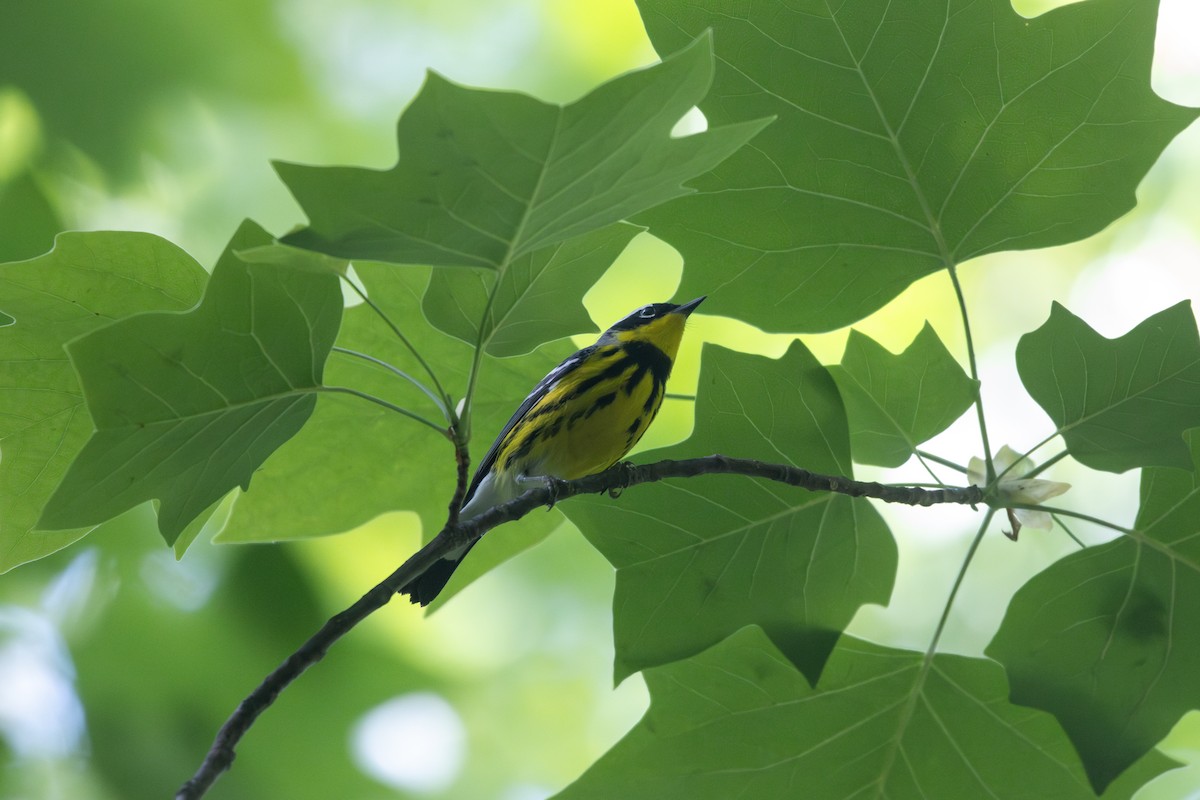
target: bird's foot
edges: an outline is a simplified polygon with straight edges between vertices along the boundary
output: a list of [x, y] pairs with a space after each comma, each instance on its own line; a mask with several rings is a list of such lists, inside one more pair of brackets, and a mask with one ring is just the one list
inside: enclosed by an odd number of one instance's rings
[[548, 497], [547, 506], [548, 511], [552, 510], [558, 502], [563, 481], [552, 476], [522, 476], [516, 478], [517, 484], [525, 490], [541, 487], [545, 488]]
[[622, 493], [632, 482], [634, 475], [634, 463], [627, 461], [620, 461], [612, 468], [620, 473], [618, 484], [607, 490], [609, 496], [614, 499], [618, 498]]

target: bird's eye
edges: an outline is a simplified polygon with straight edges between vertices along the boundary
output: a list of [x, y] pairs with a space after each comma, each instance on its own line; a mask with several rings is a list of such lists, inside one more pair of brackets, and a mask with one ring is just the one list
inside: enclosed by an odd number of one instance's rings
[[638, 313], [641, 318], [646, 319], [652, 318], [654, 315], [654, 311], [653, 306], [647, 306], [641, 309], [640, 309]]

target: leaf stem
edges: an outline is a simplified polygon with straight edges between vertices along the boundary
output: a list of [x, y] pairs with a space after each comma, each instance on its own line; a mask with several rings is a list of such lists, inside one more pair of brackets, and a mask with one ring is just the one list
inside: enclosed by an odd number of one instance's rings
[[486, 328], [486, 322], [492, 311], [500, 281], [499, 277], [507, 266], [507, 263], [500, 267], [479, 321], [477, 337], [460, 419], [462, 430], [463, 441], [469, 441], [471, 425], [473, 398], [485, 344], [484, 332]]
[[367, 361], [379, 366], [406, 380], [419, 389], [434, 402], [449, 422], [449, 412], [442, 398], [438, 397], [433, 391], [411, 375], [383, 360], [362, 352], [338, 346], [334, 346], [331, 351]]
[[989, 508], [972, 541], [945, 603], [940, 617], [900, 716], [895, 735], [891, 739], [890, 748], [877, 782], [882, 788], [895, 762], [906, 729], [912, 718], [937, 650], [937, 646], [944, 631], [952, 607], [969, 567], [994, 515], [997, 510]]
[[442, 398], [441, 405], [453, 422], [454, 404], [452, 399], [441, 384], [432, 368], [412, 343], [379, 305], [361, 288], [347, 276], [343, 275], [343, 279], [362, 300], [392, 331], [412, 354], [430, 378], [436, 391]]
[[337, 393], [351, 395], [368, 401], [414, 420], [431, 428], [452, 441], [455, 439], [451, 430], [416, 413], [375, 396], [349, 387], [324, 385], [314, 390], [318, 392]]
[[949, 594], [925, 655], [926, 664], [931, 663], [932, 659], [945, 628], [952, 607], [965, 576], [992, 519], [997, 510], [989, 508], [972, 541]]
[[1039, 465], [1021, 477], [1026, 479], [1035, 477], [1069, 455], [1068, 451], [1064, 450]]
[[1015, 504], [1015, 508], [1029, 508], [1043, 510], [1053, 515], [1060, 515], [1086, 521], [1122, 533], [1139, 544], [1157, 552], [1199, 574], [1200, 574], [1200, 564], [1172, 547], [1172, 543], [1164, 542], [1149, 536], [1145, 531], [1134, 528], [1128, 528], [1097, 517], [1065, 509], [1047, 506], [1040, 506], [1029, 504]]
[[1085, 521], [1128, 535], [1136, 537], [1140, 532], [1097, 517], [1067, 509], [1043, 505], [1023, 503], [1011, 503], [1009, 507], [1020, 509], [1041, 510], [1053, 515], [1060, 515]]
[[946, 268], [953, 286], [961, 314], [971, 377], [976, 383], [977, 394], [975, 404], [984, 455], [987, 482], [990, 487], [996, 478], [983, 407], [981, 385], [978, 372], [976, 356], [965, 297], [957, 272], [957, 265], [947, 259]]
[[917, 448], [914, 452], [919, 457], [939, 464], [962, 474], [967, 474], [967, 468], [961, 465], [944, 458]]
[[1076, 544], [1081, 548], [1086, 548], [1087, 545], [1075, 535], [1073, 531], [1065, 524], [1058, 514], [1051, 514], [1051, 517]]

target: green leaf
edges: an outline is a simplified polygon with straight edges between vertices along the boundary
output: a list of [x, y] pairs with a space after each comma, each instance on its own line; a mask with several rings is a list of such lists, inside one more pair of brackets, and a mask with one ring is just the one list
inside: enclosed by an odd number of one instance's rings
[[282, 163], [275, 167], [310, 218], [310, 227], [284, 237], [284, 242], [346, 258], [501, 270], [539, 249], [609, 225], [649, 207], [689, 192], [682, 184], [728, 157], [763, 127], [763, 120], [721, 127], [691, 137], [673, 138], [672, 126], [708, 92], [713, 70], [711, 40], [705, 35], [660, 64], [619, 77], [566, 107], [544, 103], [524, 94], [467, 89], [430, 72], [422, 90], [400, 119], [398, 130], [400, 159], [386, 172], [347, 167], [318, 168]]
[[64, 228], [59, 217], [31, 174], [25, 173], [8, 183], [0, 186], [0, 262], [16, 261], [33, 258], [50, 250], [53, 245], [55, 236]]
[[[85, 527], [52, 533], [32, 533], [37, 518], [74, 457], [83, 447], [93, 427], [77, 378], [63, 348], [66, 342], [133, 313], [155, 310], [182, 311], [199, 300], [208, 274], [184, 252], [165, 240], [146, 233], [61, 233], [50, 252], [30, 261], [0, 265], [0, 310], [15, 320], [0, 331], [0, 572], [41, 557], [77, 541], [88, 531]], [[91, 526], [94, 521], [72, 525]]]
[[[677, 797], [718, 800], [742, 797], [759, 800], [873, 798], [928, 800], [1061, 798], [1094, 798], [1075, 752], [1052, 717], [1007, 703], [1003, 672], [989, 661], [938, 654], [925, 666], [922, 654], [889, 649], [843, 636], [814, 690], [757, 627], [743, 629], [697, 657], [649, 670], [645, 677], [653, 700], [643, 720], [575, 783], [557, 796], [558, 800], [626, 799]], [[1119, 782], [1105, 798], [1130, 798], [1138, 787], [1174, 764], [1155, 753]]]
[[336, 276], [261, 264], [244, 264], [233, 251], [271, 242], [269, 235], [251, 223], [243, 224], [220, 259], [200, 305], [186, 314], [152, 313], [121, 321], [72, 342], [68, 349], [81, 382], [96, 429], [48, 503], [38, 526], [56, 530], [99, 523], [143, 502], [160, 499], [159, 529], [170, 545], [190, 522], [236, 486], [247, 487], [255, 470], [266, 457], [301, 428], [315, 405], [324, 363], [341, 321], [342, 299]]
[[709, 175], [692, 183], [699, 192], [634, 218], [683, 253], [686, 265], [681, 295], [712, 293], [706, 311], [741, 318], [768, 330], [817, 331], [844, 326], [881, 307], [917, 278], [986, 253], [1056, 245], [1090, 236], [1133, 207], [1135, 187], [1169, 141], [1198, 114], [1159, 99], [1149, 87], [1158, 2], [1151, 0], [1090, 0], [1027, 19], [1016, 14], [1008, 0], [950, 0], [919, 2], [797, 0], [786, 4], [693, 0], [639, 0], [648, 33], [659, 52], [670, 52], [704, 29], [713, 29], [718, 67], [712, 91], [700, 106], [711, 126], [774, 115], [778, 120]]
[[944, 430], [968, 409], [976, 398], [977, 383], [969, 378], [950, 354], [928, 322], [905, 351], [895, 356], [865, 335], [851, 330], [841, 364], [830, 367], [846, 407], [854, 459], [860, 463], [893, 467], [901, 465], [914, 454], [918, 445]]
[[1121, 472], [1138, 466], [1172, 466], [1191, 469], [1192, 459], [1181, 435], [1186, 429], [1200, 425], [1200, 338], [1190, 304], [1185, 301], [1150, 317], [1121, 337], [1107, 340], [1056, 302], [1045, 325], [1021, 338], [1016, 353], [1018, 372], [1028, 392], [1052, 418], [1073, 458], [1094, 469]]
[[[896, 546], [880, 516], [868, 502], [830, 493], [814, 493], [766, 481], [720, 475], [636, 487], [617, 500], [581, 496], [561, 505], [567, 515], [617, 569], [614, 615], [617, 679], [639, 670], [691, 656], [748, 624], [757, 624], [814, 682], [838, 636], [862, 603], [888, 601], [896, 567]], [[827, 371], [798, 341], [778, 360], [741, 354], [711, 346], [705, 348], [699, 384], [694, 434], [681, 445], [645, 454], [646, 461], [724, 453], [799, 466], [813, 471], [852, 475], [849, 439], [841, 398]]]
[[[444, 524], [457, 473], [451, 444], [426, 426], [358, 398], [329, 394], [321, 396], [312, 417], [298, 434], [277, 450], [255, 474], [253, 490], [237, 498], [229, 523], [216, 538], [220, 542], [258, 542], [326, 535], [350, 530], [390, 511], [413, 511], [419, 518], [427, 540]], [[453, 398], [463, 396], [474, 349], [430, 326], [421, 313], [421, 300], [433, 270], [422, 268], [399, 270], [384, 264], [357, 262], [354, 268], [371, 299], [389, 315], [437, 372], [439, 379]], [[479, 462], [493, 438], [534, 385], [571, 350], [556, 344], [517, 359], [482, 358], [480, 384], [487, 389], [477, 394], [471, 448], [474, 464]], [[326, 366], [326, 383], [355, 388], [434, 419], [438, 413], [431, 400], [414, 385], [371, 362], [336, 352]], [[556, 514], [535, 514], [484, 537], [443, 594], [450, 596], [477, 575], [543, 539], [562, 519]], [[413, 356], [369, 307], [361, 305], [346, 310], [337, 346], [379, 358], [419, 379], [427, 378]], [[398, 550], [386, 563], [398, 565], [406, 554]]]
[[[437, 328], [471, 344], [482, 342], [485, 352], [498, 357], [522, 355], [544, 342], [556, 340], [594, 327], [582, 301], [583, 297], [641, 229], [624, 223], [618, 223], [525, 255], [500, 273], [481, 270], [435, 270], [423, 302], [424, 314]], [[489, 307], [489, 298], [494, 291], [495, 296]], [[480, 320], [484, 320], [483, 331], [479, 330]]]
[[[1126, 766], [1157, 745], [1184, 713], [1200, 707], [1200, 641], [1195, 634], [1200, 622], [1200, 472], [1153, 467], [1142, 472], [1141, 504], [1132, 536], [1067, 556], [1027, 582], [1012, 599], [1003, 622], [987, 652], [1007, 668], [1014, 702], [1054, 712], [1076, 745], [1096, 786], [1103, 787]], [[1189, 434], [1192, 462], [1200, 461], [1200, 436]]]

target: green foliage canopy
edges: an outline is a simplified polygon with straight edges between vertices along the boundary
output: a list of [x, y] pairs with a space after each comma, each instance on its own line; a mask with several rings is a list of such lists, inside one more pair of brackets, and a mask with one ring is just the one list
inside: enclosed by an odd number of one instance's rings
[[[476, 460], [529, 387], [569, 350], [555, 340], [590, 329], [580, 298], [644, 226], [684, 254], [683, 295], [712, 294], [707, 310], [786, 332], [834, 329], [880, 308], [918, 277], [957, 267], [978, 254], [1066, 243], [1092, 234], [1132, 207], [1134, 187], [1170, 139], [1197, 116], [1154, 96], [1148, 79], [1157, 4], [1138, 0], [1091, 0], [1025, 21], [1003, 0], [843, 4], [643, 0], [640, 6], [663, 63], [617, 78], [565, 107], [513, 93], [466, 89], [434, 74], [398, 122], [399, 160], [391, 170], [276, 165], [310, 224], [276, 241], [250, 222], [237, 233], [208, 280], [192, 260], [160, 240], [134, 233], [61, 235], [48, 255], [0, 266], [0, 398], [2, 566], [11, 567], [71, 543], [91, 527], [152, 499], [165, 540], [186, 542], [218, 501], [240, 488], [219, 541], [243, 542], [333, 534], [390, 511], [412, 511], [429, 534], [441, 524], [456, 480], [450, 441], [467, 439]], [[562, 797], [663, 796], [684, 787], [695, 796], [958, 797], [968, 787], [994, 797], [1126, 797], [1170, 764], [1150, 750], [1183, 713], [1199, 706], [1200, 649], [1187, 636], [1198, 606], [1195, 459], [1197, 331], [1190, 307], [1180, 303], [1108, 341], [1056, 303], [1046, 324], [1023, 338], [1015, 353], [1021, 378], [1073, 458], [1094, 470], [1144, 468], [1141, 513], [1122, 538], [1058, 561], [1018, 591], [985, 659], [940, 655], [937, 648], [954, 592], [925, 652], [882, 648], [842, 635], [862, 604], [887, 602], [896, 572], [896, 543], [870, 503], [723, 475], [639, 488], [620, 500], [584, 498], [563, 509], [618, 571], [614, 615], [617, 678], [645, 670], [654, 700], [647, 718]], [[779, 360], [706, 349], [691, 439], [654, 455], [672, 457], [721, 452], [849, 476], [857, 463], [897, 466], [974, 404], [986, 434], [972, 349], [967, 374], [929, 326], [898, 356], [853, 333], [840, 364], [824, 367], [798, 342]], [[486, 538], [454, 587], [543, 537], [560, 520], [556, 514]], [[25, 184], [0, 198], [40, 224], [0, 254], [25, 259], [55, 221]], [[994, 512], [1015, 500], [996, 482], [985, 488], [989, 508], [955, 586], [956, 591]], [[695, 104], [708, 118], [704, 134], [672, 136], [674, 125]], [[345, 309], [340, 280], [363, 302]]]

